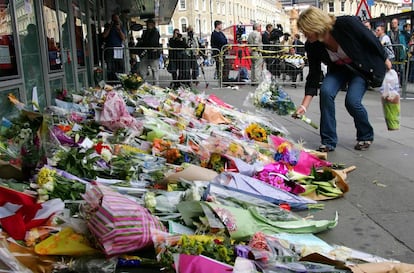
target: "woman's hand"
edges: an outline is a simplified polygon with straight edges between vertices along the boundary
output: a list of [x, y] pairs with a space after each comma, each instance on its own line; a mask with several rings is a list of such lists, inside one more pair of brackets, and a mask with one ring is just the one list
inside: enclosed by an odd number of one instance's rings
[[301, 116], [305, 114], [307, 110], [307, 109], [310, 104], [312, 100], [313, 96], [307, 95], [306, 94], [302, 101], [301, 105], [298, 106], [293, 116]]
[[295, 116], [301, 116], [305, 114], [307, 110], [307, 109], [304, 105], [300, 105], [296, 110], [295, 112]]

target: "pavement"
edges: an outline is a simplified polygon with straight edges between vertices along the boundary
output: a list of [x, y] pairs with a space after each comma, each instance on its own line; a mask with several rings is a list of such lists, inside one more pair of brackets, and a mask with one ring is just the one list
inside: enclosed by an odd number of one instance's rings
[[[344, 105], [345, 92], [339, 92], [336, 101], [336, 110], [337, 128], [339, 140], [336, 150], [328, 154], [328, 161], [358, 167], [354, 171], [348, 174], [348, 180], [350, 191], [343, 197], [335, 200], [323, 201], [326, 207], [322, 210], [299, 212], [303, 216], [310, 216], [316, 219], [333, 219], [338, 211], [339, 223], [334, 229], [318, 234], [320, 238], [331, 244], [342, 245], [382, 257], [408, 263], [414, 263], [414, 101], [407, 99], [401, 100], [401, 128], [396, 131], [388, 131], [383, 115], [380, 94], [376, 91], [367, 91], [363, 101], [368, 111], [370, 120], [375, 132], [375, 139], [369, 150], [365, 151], [354, 150], [356, 132], [354, 126], [353, 120], [347, 112]], [[305, 142], [304, 147], [314, 149], [320, 145], [319, 132], [303, 122], [287, 116], [278, 116], [274, 114], [268, 114], [271, 119], [285, 127], [288, 131], [291, 139]], [[238, 108], [248, 111], [255, 110], [242, 104], [249, 92], [253, 92], [257, 88], [249, 85], [241, 85], [236, 88], [220, 88], [215, 84], [210, 84], [208, 88], [199, 85], [199, 90], [208, 94], [215, 94], [224, 101]], [[298, 84], [297, 89], [285, 84], [284, 88], [296, 104], [300, 103], [304, 93], [304, 84]], [[319, 124], [319, 97], [315, 97], [306, 115]], [[407, 92], [414, 92], [413, 86], [409, 86]]]

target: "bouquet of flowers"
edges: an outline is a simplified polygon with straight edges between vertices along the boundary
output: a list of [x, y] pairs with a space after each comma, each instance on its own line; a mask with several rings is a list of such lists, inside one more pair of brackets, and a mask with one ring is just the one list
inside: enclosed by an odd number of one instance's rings
[[135, 73], [131, 74], [119, 74], [118, 77], [120, 80], [123, 87], [127, 90], [136, 90], [141, 86], [144, 81], [142, 77], [139, 75]]
[[246, 98], [244, 105], [247, 106], [252, 106], [256, 108], [261, 109], [267, 110], [273, 113], [284, 116], [288, 115], [292, 115], [292, 117], [297, 118], [317, 129], [319, 127], [310, 120], [310, 119], [303, 115], [299, 116], [295, 114], [296, 108], [295, 104], [290, 97], [284, 90], [276, 81], [268, 71], [264, 73], [264, 79], [263, 81], [254, 92], [249, 94]]
[[38, 196], [38, 200], [42, 202], [46, 201], [50, 199], [59, 198], [63, 200], [82, 200], [81, 195], [85, 193], [86, 185], [76, 180], [70, 179], [64, 176], [59, 174], [56, 170], [44, 166], [40, 170], [37, 176], [36, 184], [30, 185], [37, 190]]
[[252, 103], [254, 107], [266, 109], [276, 113], [279, 115], [290, 115], [295, 112], [296, 108], [294, 103], [287, 93], [285, 92], [281, 86], [277, 84], [275, 80], [270, 77], [264, 77], [264, 81], [259, 85], [255, 92], [251, 93], [246, 99]]

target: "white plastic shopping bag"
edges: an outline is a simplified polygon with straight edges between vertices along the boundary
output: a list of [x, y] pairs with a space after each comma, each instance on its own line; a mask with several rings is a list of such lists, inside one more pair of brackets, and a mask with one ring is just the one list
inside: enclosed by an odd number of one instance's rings
[[400, 97], [399, 93], [400, 87], [399, 78], [397, 73], [394, 69], [390, 69], [386, 74], [382, 85], [379, 90], [380, 90], [382, 99], [382, 103], [384, 115], [388, 130], [398, 130], [400, 127]]

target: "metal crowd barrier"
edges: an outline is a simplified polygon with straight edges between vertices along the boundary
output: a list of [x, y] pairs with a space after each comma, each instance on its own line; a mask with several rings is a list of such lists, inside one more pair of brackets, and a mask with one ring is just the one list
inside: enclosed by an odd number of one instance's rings
[[194, 48], [170, 48], [162, 47], [158, 48], [142, 47], [125, 47], [121, 48], [105, 48], [103, 52], [103, 79], [109, 83], [119, 83], [116, 73], [138, 73], [148, 82], [161, 86], [168, 86], [172, 87], [182, 85], [189, 86], [201, 84], [208, 86], [211, 84], [218, 85], [219, 74], [216, 71], [216, 61], [218, 61], [219, 51], [214, 49]]
[[[105, 48], [102, 53], [103, 63], [103, 79], [110, 83], [120, 83], [115, 73], [142, 73], [144, 78], [148, 82], [162, 86], [175, 86], [182, 85], [193, 86], [198, 84], [221, 87], [228, 85], [256, 85], [260, 83], [263, 69], [267, 69], [281, 85], [304, 85], [308, 70], [307, 60], [305, 55], [303, 46], [288, 46], [277, 44], [256, 45], [246, 44], [227, 44], [220, 50], [213, 49], [173, 48], [164, 47], [156, 48], [121, 47], [117, 48]], [[412, 99], [408, 96], [414, 93], [414, 56], [405, 53], [406, 58], [396, 58], [391, 62], [400, 74], [401, 94], [401, 99]], [[142, 61], [150, 56], [155, 58], [152, 63], [152, 67], [142, 68]], [[403, 45], [391, 45], [395, 51], [403, 50], [407, 52]], [[294, 56], [288, 53], [290, 48], [295, 48], [295, 51], [301, 53]]]
[[408, 98], [409, 94], [413, 94], [414, 73], [413, 61], [410, 61], [411, 57], [407, 49], [404, 45], [400, 44], [393, 44], [391, 46], [393, 50], [395, 57], [391, 62], [392, 62], [393, 67], [397, 72], [399, 76], [401, 89], [401, 99], [414, 99], [409, 97]]
[[[296, 87], [297, 84], [303, 84], [307, 73], [307, 62], [303, 46], [289, 46], [277, 44], [258, 45], [241, 43], [243, 44], [229, 44], [224, 46], [220, 52], [220, 82], [221, 86], [238, 84], [239, 85], [258, 85], [262, 80], [262, 73], [263, 69], [267, 69], [276, 79], [281, 84], [289, 84]], [[291, 47], [295, 50], [289, 53]], [[303, 55], [298, 54], [298, 52], [303, 52]]]

